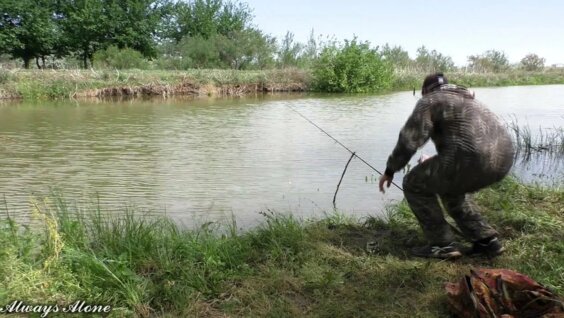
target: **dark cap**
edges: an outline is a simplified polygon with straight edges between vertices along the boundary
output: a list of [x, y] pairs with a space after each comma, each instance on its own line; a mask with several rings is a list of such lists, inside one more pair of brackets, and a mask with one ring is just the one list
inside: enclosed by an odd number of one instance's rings
[[443, 73], [435, 73], [427, 76], [424, 80], [422, 87], [422, 95], [424, 95], [434, 90], [444, 84], [448, 84], [448, 80], [447, 79], [444, 75]]

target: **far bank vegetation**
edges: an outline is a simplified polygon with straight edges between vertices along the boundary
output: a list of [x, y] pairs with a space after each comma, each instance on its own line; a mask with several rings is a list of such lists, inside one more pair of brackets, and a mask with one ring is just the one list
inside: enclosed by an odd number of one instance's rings
[[[516, 63], [511, 63], [504, 52], [495, 50], [469, 55], [467, 66], [455, 67], [452, 57], [421, 45], [414, 58], [402, 47], [387, 44], [376, 46], [356, 38], [342, 41], [327, 36], [316, 35], [313, 29], [305, 42], [297, 41], [291, 31], [280, 38], [265, 33], [253, 24], [252, 8], [244, 2], [221, 0], [174, 1], [170, 0], [5, 0], [0, 3], [0, 94], [4, 97], [61, 97], [87, 95], [146, 94], [166, 95], [175, 92], [195, 91], [206, 94], [217, 92], [238, 95], [253, 92], [274, 91], [375, 92], [419, 87], [423, 74], [439, 71], [453, 74], [460, 84], [478, 86], [564, 83], [564, 70], [555, 65], [546, 68], [545, 59], [531, 52]], [[169, 77], [176, 78], [175, 72], [222, 74], [238, 74], [226, 76], [244, 80], [225, 83], [216, 75], [205, 75], [216, 79], [210, 81], [174, 82], [126, 82], [121, 86], [111, 86], [57, 80], [68, 76], [54, 75], [53, 91], [31, 93], [14, 90], [12, 80], [27, 76], [16, 74], [20, 68], [50, 70], [72, 70], [81, 77], [88, 77], [76, 69], [90, 69], [95, 73], [109, 74], [115, 70], [142, 70], [151, 73], [173, 71]], [[268, 77], [273, 74], [283, 74], [291, 77]], [[142, 78], [146, 72], [137, 72], [137, 77]], [[34, 83], [30, 86], [47, 86]], [[252, 75], [241, 75], [246, 71]], [[42, 75], [39, 79], [50, 78]]]

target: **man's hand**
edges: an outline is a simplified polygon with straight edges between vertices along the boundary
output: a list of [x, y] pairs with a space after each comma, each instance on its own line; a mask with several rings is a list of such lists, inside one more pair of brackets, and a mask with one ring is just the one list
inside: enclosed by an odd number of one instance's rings
[[385, 193], [384, 184], [387, 183], [387, 185], [388, 189], [391, 185], [393, 178], [393, 176], [389, 176], [389, 175], [384, 174], [380, 177], [379, 184], [379, 188], [382, 193]]
[[425, 154], [422, 154], [420, 158], [418, 159], [418, 163], [420, 164], [427, 160], [431, 158], [432, 157]]

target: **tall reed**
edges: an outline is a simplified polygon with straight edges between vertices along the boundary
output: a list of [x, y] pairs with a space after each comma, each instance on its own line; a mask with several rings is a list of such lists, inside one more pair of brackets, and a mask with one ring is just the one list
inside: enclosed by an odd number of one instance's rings
[[556, 156], [564, 156], [564, 127], [543, 128], [539, 127], [534, 133], [528, 124], [521, 125], [515, 116], [505, 123], [512, 135], [516, 149], [516, 154], [528, 160], [533, 154], [542, 154]]

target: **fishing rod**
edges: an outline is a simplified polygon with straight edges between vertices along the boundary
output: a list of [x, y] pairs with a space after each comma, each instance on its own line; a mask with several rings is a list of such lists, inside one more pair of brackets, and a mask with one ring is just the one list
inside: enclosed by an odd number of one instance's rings
[[[323, 129], [308, 118], [304, 115], [291, 106], [289, 105], [285, 105], [289, 108], [318, 129], [329, 137], [342, 147], [348, 151], [352, 155], [351, 158], [353, 157], [357, 157], [359, 159], [369, 167], [375, 171], [380, 175], [382, 176], [383, 174], [369, 163], [342, 143]], [[400, 190], [403, 191], [403, 189], [394, 182], [392, 181], [391, 183]]]
[[[346, 168], [354, 156], [359, 159], [369, 167], [375, 171], [380, 175], [384, 175], [382, 173], [372, 166], [372, 165], [352, 151], [342, 143], [338, 140], [332, 136], [326, 131], [309, 119], [304, 115], [291, 106], [289, 105], [285, 105], [289, 108], [311, 124], [317, 128], [349, 152], [351, 156], [347, 164], [337, 187], [337, 191], [338, 191], [341, 182], [346, 171]], [[458, 227], [454, 226], [451, 222], [447, 221], [447, 223], [454, 232], [461, 236], [464, 236], [462, 232]], [[439, 195], [437, 193], [437, 198], [440, 207], [444, 214], [448, 214], [444, 206], [443, 205]], [[392, 181], [391, 183], [400, 190], [403, 191], [402, 188]], [[332, 202], [335, 207], [336, 192]]]

